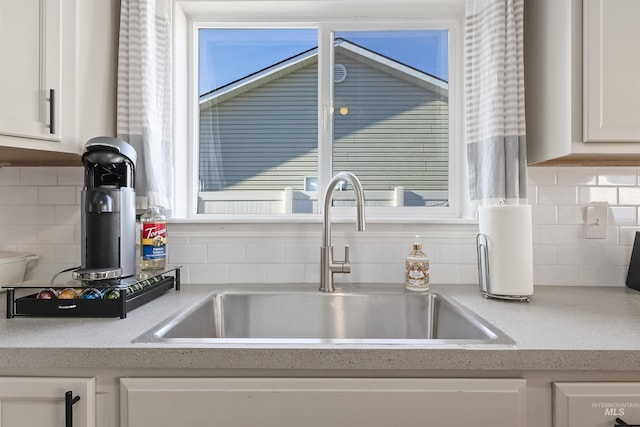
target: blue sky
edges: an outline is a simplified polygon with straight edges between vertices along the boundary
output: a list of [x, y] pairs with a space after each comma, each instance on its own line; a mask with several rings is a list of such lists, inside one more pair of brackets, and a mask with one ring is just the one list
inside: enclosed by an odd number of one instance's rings
[[[313, 29], [200, 29], [199, 89], [202, 94], [241, 78], [295, 55], [317, 46], [317, 31]], [[448, 80], [448, 43], [446, 31], [423, 30], [425, 31], [339, 32], [335, 35], [444, 80]]]

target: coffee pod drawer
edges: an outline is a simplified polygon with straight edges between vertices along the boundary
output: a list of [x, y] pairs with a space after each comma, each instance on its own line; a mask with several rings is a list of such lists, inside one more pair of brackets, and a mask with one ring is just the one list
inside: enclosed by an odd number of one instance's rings
[[[115, 317], [126, 318], [127, 312], [159, 297], [171, 289], [180, 290], [180, 266], [151, 275], [137, 276], [106, 283], [102, 281], [66, 283], [64, 287], [35, 285], [15, 287], [6, 287], [7, 311], [7, 318], [12, 318], [20, 316], [91, 317]], [[17, 297], [17, 292], [29, 294]]]

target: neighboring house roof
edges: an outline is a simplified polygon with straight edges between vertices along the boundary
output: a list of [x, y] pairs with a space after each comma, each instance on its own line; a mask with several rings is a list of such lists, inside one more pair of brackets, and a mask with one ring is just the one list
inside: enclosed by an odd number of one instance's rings
[[[336, 53], [340, 53], [362, 63], [448, 98], [448, 82], [409, 66], [344, 39], [336, 39], [335, 47]], [[200, 96], [200, 106], [205, 107], [219, 103], [305, 67], [317, 61], [318, 48], [316, 47], [272, 65]]]

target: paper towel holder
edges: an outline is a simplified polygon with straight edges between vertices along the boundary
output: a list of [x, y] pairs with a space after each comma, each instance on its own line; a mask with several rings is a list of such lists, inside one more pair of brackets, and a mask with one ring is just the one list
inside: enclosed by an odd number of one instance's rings
[[507, 295], [494, 293], [491, 289], [491, 280], [488, 253], [489, 255], [489, 248], [487, 236], [482, 233], [478, 233], [476, 238], [478, 265], [478, 277], [480, 290], [483, 296], [488, 299], [490, 298], [502, 300], [526, 302], [530, 302], [530, 295]]

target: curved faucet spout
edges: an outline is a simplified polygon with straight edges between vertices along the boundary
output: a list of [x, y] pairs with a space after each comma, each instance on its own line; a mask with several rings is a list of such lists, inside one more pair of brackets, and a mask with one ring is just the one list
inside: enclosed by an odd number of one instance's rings
[[350, 266], [348, 246], [345, 247], [345, 260], [337, 262], [333, 260], [333, 249], [331, 245], [331, 225], [330, 214], [334, 190], [340, 182], [347, 181], [353, 187], [356, 199], [356, 205], [357, 213], [356, 222], [358, 231], [365, 231], [365, 200], [363, 188], [358, 178], [354, 174], [344, 171], [335, 175], [329, 183], [323, 197], [323, 243], [321, 249], [321, 267], [320, 290], [326, 292], [334, 292], [333, 278], [333, 274], [338, 272], [343, 273], [350, 273]]
[[365, 216], [364, 212], [365, 198], [363, 188], [358, 178], [351, 172], [342, 171], [336, 174], [329, 183], [324, 194], [323, 201], [323, 247], [327, 247], [331, 246], [331, 229], [330, 214], [333, 197], [333, 192], [340, 182], [347, 181], [353, 188], [356, 199], [356, 206], [357, 212], [356, 223], [358, 231], [365, 231]]

